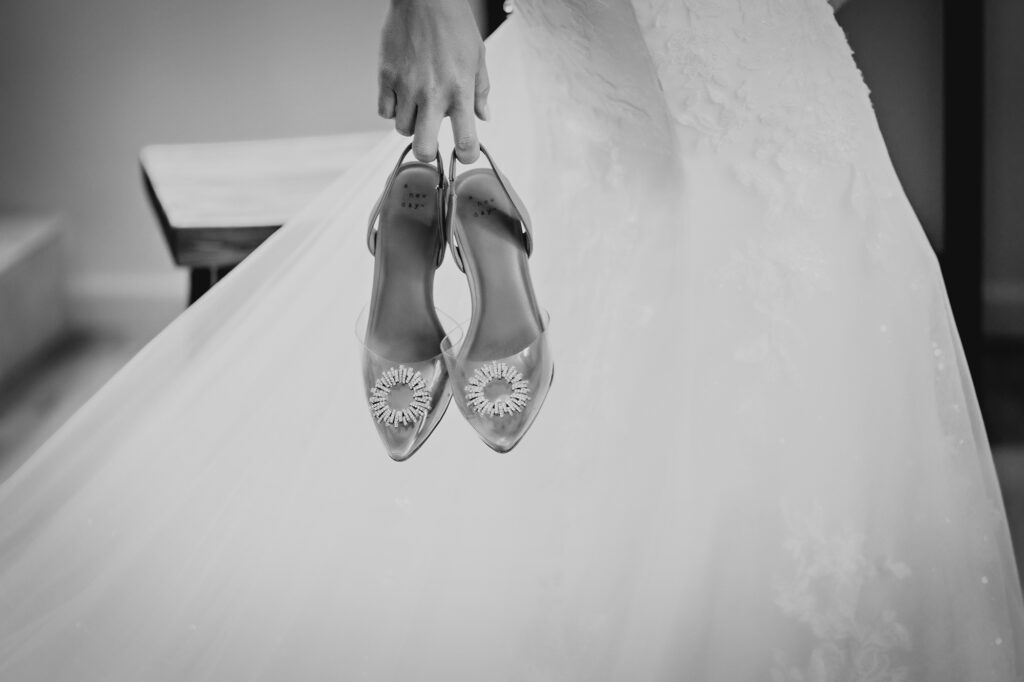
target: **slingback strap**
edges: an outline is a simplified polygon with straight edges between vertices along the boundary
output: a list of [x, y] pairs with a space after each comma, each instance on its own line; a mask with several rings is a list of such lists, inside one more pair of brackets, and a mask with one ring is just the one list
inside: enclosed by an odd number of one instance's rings
[[[394, 168], [388, 177], [384, 188], [373, 208], [369, 217], [367, 235], [367, 243], [370, 254], [375, 256], [378, 230], [378, 221], [385, 198], [390, 194], [397, 176], [403, 165], [403, 161], [412, 149], [411, 142], [401, 154]], [[447, 181], [444, 171], [444, 163], [439, 149], [436, 154], [436, 162], [439, 178], [439, 182], [437, 186], [437, 205], [441, 220], [439, 245], [435, 260], [435, 266], [439, 268], [444, 258], [446, 238], [444, 232], [444, 226], [446, 222], [445, 209], [445, 196], [447, 192]]]
[[[480, 149], [492, 168], [500, 186], [510, 201], [521, 224], [523, 242], [528, 258], [532, 253], [533, 248], [532, 227], [531, 218], [525, 205], [508, 180], [506, 176], [502, 173], [485, 147], [481, 144]], [[454, 182], [457, 159], [454, 151], [451, 157], [448, 176], [451, 180], [445, 219], [445, 234], [452, 251], [453, 258], [460, 270], [465, 271], [461, 250], [454, 235], [452, 224], [455, 213], [457, 198], [454, 188]]]

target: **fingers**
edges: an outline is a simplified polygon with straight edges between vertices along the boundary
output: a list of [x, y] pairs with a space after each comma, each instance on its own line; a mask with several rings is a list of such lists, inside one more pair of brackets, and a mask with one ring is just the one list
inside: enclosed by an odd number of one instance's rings
[[395, 89], [397, 80], [394, 74], [390, 69], [382, 68], [378, 75], [378, 113], [382, 118], [389, 119], [395, 118], [396, 112], [396, 104], [397, 100]]
[[404, 93], [397, 93], [396, 113], [394, 118], [395, 124], [395, 130], [400, 134], [407, 137], [413, 135], [415, 124], [417, 109], [415, 101], [412, 97], [404, 96]]
[[400, 84], [392, 85], [382, 78], [378, 101], [378, 113], [385, 118], [393, 118], [396, 132], [406, 137], [413, 136], [413, 153], [418, 160], [431, 163], [436, 157], [438, 146], [438, 135], [442, 121], [446, 114], [450, 116], [456, 155], [461, 163], [468, 164], [475, 162], [479, 156], [479, 145], [474, 114], [484, 120], [489, 116], [487, 104], [489, 84], [486, 68], [481, 66], [471, 97], [468, 88], [461, 90], [457, 89], [445, 96], [435, 96], [428, 92], [415, 96]]
[[474, 109], [477, 116], [482, 120], [488, 121], [490, 117], [490, 113], [488, 105], [488, 98], [490, 90], [490, 85], [488, 72], [485, 63], [481, 60], [480, 68], [476, 77], [474, 96]]
[[473, 111], [467, 102], [455, 108], [450, 114], [456, 155], [461, 163], [468, 164], [475, 162], [479, 156], [479, 144]]
[[396, 96], [394, 91], [389, 87], [381, 87], [378, 99], [378, 112], [379, 116], [385, 119], [393, 119], [396, 115]]
[[437, 152], [437, 139], [443, 116], [442, 110], [437, 106], [431, 103], [426, 103], [417, 108], [415, 127], [415, 135], [413, 143], [413, 153], [418, 160], [429, 163], [435, 160]]

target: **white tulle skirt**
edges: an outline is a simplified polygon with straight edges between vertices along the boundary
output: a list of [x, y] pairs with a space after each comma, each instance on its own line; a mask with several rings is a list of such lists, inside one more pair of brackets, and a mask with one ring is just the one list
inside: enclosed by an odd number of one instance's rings
[[[355, 321], [369, 294], [373, 260], [363, 245], [365, 218], [405, 140], [389, 134], [368, 157], [153, 341], [0, 489], [0, 680], [446, 680], [941, 681], [1018, 680], [1024, 633], [1018, 577], [987, 441], [935, 258], [890, 166], [862, 84], [823, 0], [820, 11], [796, 0], [808, 49], [824, 55], [791, 86], [800, 93], [822, 63], [846, 90], [814, 96], [851, 113], [843, 135], [822, 138], [845, 154], [841, 164], [817, 154], [817, 129], [794, 107], [784, 122], [762, 112], [723, 131], [732, 109], [704, 71], [671, 56], [672, 41], [699, 27], [695, 1], [686, 20], [634, 3], [636, 33], [597, 54], [565, 17], [526, 3], [489, 45], [494, 123], [480, 126], [482, 138], [532, 208], [537, 246], [531, 264], [540, 303], [550, 311], [556, 383], [532, 431], [512, 453], [497, 456], [452, 409], [423, 449], [403, 465], [389, 460], [377, 440], [362, 387]], [[448, 260], [439, 275], [435, 300], [457, 320], [470, 315], [465, 280]], [[752, 67], [744, 72], [747, 101], [754, 101], [765, 74]], [[586, 78], [621, 76], [622, 99]], [[788, 147], [765, 153], [764, 133]]]

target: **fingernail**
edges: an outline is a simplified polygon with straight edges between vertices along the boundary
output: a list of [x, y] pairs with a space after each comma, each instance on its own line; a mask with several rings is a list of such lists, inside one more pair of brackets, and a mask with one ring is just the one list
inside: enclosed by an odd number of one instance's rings
[[490, 112], [489, 106], [486, 102], [482, 108], [483, 118], [485, 120], [490, 120], [491, 113]]

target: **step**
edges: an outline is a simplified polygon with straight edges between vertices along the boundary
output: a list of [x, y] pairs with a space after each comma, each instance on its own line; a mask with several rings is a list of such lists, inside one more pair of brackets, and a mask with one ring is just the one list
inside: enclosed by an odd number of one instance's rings
[[61, 234], [55, 217], [0, 215], [0, 383], [39, 354], [52, 346], [68, 329], [64, 268], [60, 245]]

